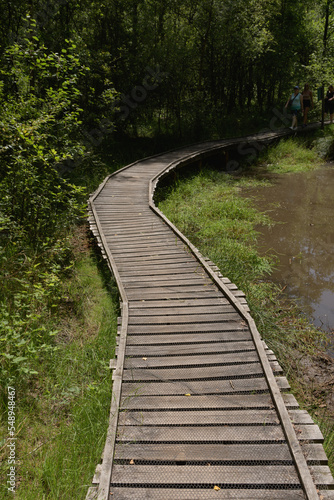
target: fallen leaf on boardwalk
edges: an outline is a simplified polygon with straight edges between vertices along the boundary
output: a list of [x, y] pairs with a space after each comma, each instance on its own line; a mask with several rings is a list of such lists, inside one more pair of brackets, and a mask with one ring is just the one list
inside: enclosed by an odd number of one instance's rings
[[185, 394], [185, 396], [192, 396], [190, 395], [192, 394], [189, 393]]
[[213, 489], [217, 491], [219, 491], [221, 488], [215, 485]]
[[131, 465], [133, 465], [135, 463], [133, 459], [131, 459], [129, 463]]
[[147, 360], [147, 358], [145, 357], [141, 358], [144, 360]]

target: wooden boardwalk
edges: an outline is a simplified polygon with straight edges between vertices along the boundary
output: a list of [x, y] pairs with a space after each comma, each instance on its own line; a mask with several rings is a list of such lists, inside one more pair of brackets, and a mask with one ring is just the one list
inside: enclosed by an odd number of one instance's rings
[[[122, 313], [119, 326], [116, 359], [110, 361], [113, 372], [113, 389], [109, 429], [102, 460], [98, 467], [86, 499], [112, 500], [159, 499], [163, 500], [232, 499], [334, 499], [334, 484], [322, 445], [323, 437], [307, 412], [300, 409], [293, 395], [288, 393], [289, 386], [274, 355], [264, 344], [249, 313], [244, 295], [207, 260], [191, 244], [153, 205], [153, 192], [158, 179], [172, 169], [224, 150], [237, 142], [233, 140], [207, 143], [184, 148], [137, 162], [109, 176], [90, 199], [90, 223], [119, 286]], [[262, 142], [272, 140], [273, 134], [262, 134]], [[259, 135], [247, 141], [260, 140]]]

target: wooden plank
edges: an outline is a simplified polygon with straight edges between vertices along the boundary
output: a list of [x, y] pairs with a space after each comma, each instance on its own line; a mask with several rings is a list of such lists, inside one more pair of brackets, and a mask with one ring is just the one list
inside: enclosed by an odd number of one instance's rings
[[237, 321], [242, 321], [239, 314], [234, 311], [225, 312], [221, 313], [211, 313], [208, 311], [202, 314], [198, 313], [194, 314], [183, 315], [174, 311], [174, 315], [165, 315], [161, 314], [153, 316], [154, 315], [142, 317], [144, 316], [135, 317], [132, 313], [129, 319], [129, 324], [132, 325], [164, 324], [185, 323], [213, 323]]
[[282, 392], [285, 391], [287, 391], [291, 389], [290, 385], [287, 379], [283, 376], [276, 376], [276, 382], [279, 388]]
[[118, 426], [117, 440], [124, 442], [144, 443], [173, 442], [207, 442], [216, 443], [221, 442], [227, 444], [238, 443], [243, 443], [246, 447], [246, 443], [253, 443], [264, 442], [276, 444], [279, 442], [284, 443], [285, 439], [282, 429], [279, 425], [268, 425], [252, 426], [252, 429], [248, 426], [195, 426], [191, 427], [185, 426], [175, 426], [171, 427], [165, 426], [161, 427], [157, 426]]
[[187, 354], [216, 353], [222, 353], [246, 351], [254, 350], [254, 344], [250, 341], [241, 342], [234, 342], [194, 343], [179, 345], [169, 345], [137, 346], [128, 346], [126, 349], [126, 356], [167, 356]]
[[186, 392], [183, 396], [168, 395], [159, 397], [155, 396], [127, 397], [123, 399], [121, 409], [152, 410], [164, 410], [199, 409], [231, 409], [274, 408], [270, 394], [265, 393], [241, 395], [237, 394], [219, 395], [197, 395], [187, 396]]
[[137, 334], [129, 334], [127, 340], [127, 346], [138, 345], [158, 345], [175, 344], [179, 345], [188, 344], [192, 342], [193, 344], [207, 342], [218, 342], [241, 341], [249, 340], [251, 337], [248, 330], [226, 330], [228, 331], [206, 332], [181, 333], [160, 334], [151, 335]]
[[127, 277], [135, 277], [147, 275], [149, 276], [153, 274], [156, 276], [160, 275], [164, 275], [168, 276], [171, 274], [175, 274], [181, 272], [189, 274], [198, 271], [198, 267], [195, 263], [187, 261], [180, 262], [176, 263], [169, 261], [165, 261], [161, 264], [159, 260], [158, 263], [149, 265], [142, 263], [139, 266], [138, 263], [130, 265], [123, 264], [122, 266], [119, 266], [120, 273], [124, 279]]
[[132, 256], [127, 253], [123, 257], [122, 253], [118, 255], [119, 260], [125, 265], [140, 262], [145, 265], [159, 263], [162, 261], [167, 261], [172, 262], [174, 259], [178, 262], [187, 261], [185, 262], [197, 263], [195, 257], [186, 252], [184, 247], [178, 247], [180, 248], [166, 249], [161, 249], [152, 251], [148, 260], [147, 252], [142, 252]]
[[[227, 394], [257, 392], [261, 391], [263, 392], [268, 390], [267, 381], [263, 378], [251, 378], [247, 379], [220, 380], [188, 381], [160, 382], [140, 383], [136, 382], [123, 384], [122, 391], [122, 397], [132, 395], [138, 396], [151, 395], [161, 396], [163, 395], [206, 394]], [[278, 377], [277, 382], [281, 390], [288, 390], [290, 387], [285, 377]], [[311, 418], [309, 423], [313, 423]]]
[[310, 466], [310, 470], [316, 484], [318, 488], [327, 488], [333, 490], [334, 490], [334, 479], [328, 466], [322, 466], [312, 465], [314, 466]]
[[157, 269], [145, 269], [141, 268], [136, 271], [131, 271], [127, 273], [122, 273], [123, 283], [136, 283], [139, 279], [156, 281], [181, 280], [187, 280], [191, 278], [208, 278], [211, 283], [212, 281], [207, 275], [204, 271], [197, 267], [192, 263], [188, 263], [191, 265], [185, 266], [184, 264], [180, 264], [180, 266], [172, 268], [170, 265], [168, 268], [164, 266]]
[[[274, 489], [267, 488], [263, 489], [255, 488], [239, 489], [223, 488], [217, 491], [213, 487], [205, 488], [194, 487], [193, 489], [183, 488], [158, 488], [144, 487], [140, 488], [122, 487], [117, 487], [113, 485], [111, 488], [111, 498], [114, 500], [127, 500], [131, 499], [142, 500], [219, 500], [264, 500], [305, 500], [304, 492], [300, 489]], [[324, 500], [332, 500], [334, 496], [328, 497], [329, 492], [320, 491]]]
[[162, 267], [166, 266], [170, 267], [174, 260], [177, 261], [175, 266], [180, 267], [185, 264], [189, 264], [188, 268], [197, 264], [190, 260], [183, 254], [177, 254], [173, 257], [174, 254], [154, 255], [153, 254], [148, 257], [147, 255], [132, 255], [134, 256], [126, 255], [124, 258], [121, 253], [116, 257], [118, 264], [118, 269], [123, 273], [131, 272], [134, 269], [139, 271], [142, 269], [146, 269], [151, 266], [155, 269], [164, 268]]
[[[139, 284], [125, 284], [125, 288], [127, 291], [127, 296], [136, 301], [141, 300], [165, 300], [174, 299], [178, 300], [183, 299], [200, 298], [202, 295], [204, 299], [212, 297], [213, 299], [217, 298], [218, 293], [216, 287], [211, 283], [198, 280], [194, 281], [190, 280], [180, 282], [176, 281], [169, 281], [169, 284], [160, 282], [153, 282], [150, 286], [147, 282], [143, 282], [141, 287]], [[239, 296], [237, 292], [235, 296]]]
[[[252, 409], [256, 408], [261, 409], [270, 409], [274, 407], [269, 393], [231, 394], [194, 395], [188, 396], [186, 392], [183, 396], [170, 395], [157, 397], [158, 396], [142, 396], [138, 397], [132, 396], [123, 398], [122, 405], [122, 410], [141, 410], [150, 411], [159, 409], [159, 411], [164, 410], [180, 410], [217, 409], [235, 410]], [[311, 440], [322, 441], [323, 438], [316, 425], [306, 425], [305, 429], [298, 431], [314, 436]], [[292, 405], [294, 407], [299, 406], [295, 404], [295, 399], [290, 394], [284, 394], [286, 401], [286, 406]]]
[[132, 217], [128, 214], [123, 216], [120, 214], [116, 216], [115, 214], [111, 214], [101, 219], [99, 218], [101, 225], [103, 229], [103, 232], [111, 236], [116, 233], [130, 231], [128, 232], [140, 231], [144, 231], [148, 232], [151, 230], [163, 230], [168, 226], [157, 226], [154, 220], [150, 218], [147, 213], [145, 216], [141, 215], [135, 215]]
[[[286, 443], [254, 444], [242, 444], [235, 443], [231, 444], [221, 443], [189, 443], [147, 443], [139, 444], [132, 442], [117, 442], [115, 449], [115, 459], [125, 461], [152, 461], [189, 462], [193, 463], [204, 462], [218, 462], [222, 464], [229, 462], [232, 466], [234, 461], [239, 463], [246, 462], [257, 462], [261, 463], [266, 462], [275, 462], [290, 461], [292, 464], [292, 458]], [[321, 444], [303, 442], [302, 445], [303, 452], [308, 463], [311, 465], [315, 462], [319, 465], [327, 465], [328, 460]]]
[[[222, 425], [220, 426], [241, 424], [248, 425], [258, 425], [279, 424], [279, 420], [276, 412], [274, 408], [267, 408], [265, 409], [254, 409], [240, 410], [236, 409], [230, 410], [215, 409], [207, 410], [203, 409], [191, 410], [179, 410], [151, 411], [121, 410], [119, 417], [119, 424], [132, 426], [139, 425], [155, 426], [164, 425], [197, 425], [203, 421], [208, 425]], [[293, 424], [302, 424], [307, 425], [309, 416], [305, 410], [289, 410], [289, 415]]]
[[144, 257], [148, 263], [151, 259], [160, 258], [167, 255], [171, 256], [173, 255], [176, 257], [184, 257], [184, 247], [176, 247], [170, 248], [161, 247], [157, 248], [138, 249], [134, 248], [124, 249], [122, 247], [113, 249], [113, 254], [116, 260], [118, 255], [124, 263], [128, 259], [136, 259], [140, 257]]
[[315, 425], [301, 425], [295, 426], [295, 431], [297, 436], [300, 441], [303, 440], [307, 440], [308, 442], [319, 443], [323, 443], [324, 439], [322, 434], [318, 426], [314, 424]]
[[167, 307], [157, 307], [153, 305], [147, 305], [140, 308], [139, 307], [135, 308], [133, 306], [130, 310], [130, 322], [134, 318], [154, 316], [160, 315], [163, 316], [173, 316], [177, 314], [182, 315], [192, 315], [195, 313], [199, 315], [202, 314], [218, 314], [220, 313], [225, 314], [234, 313], [235, 309], [232, 305], [228, 304], [210, 305], [203, 305], [183, 306], [181, 300], [178, 305]]
[[204, 334], [205, 332], [240, 331], [245, 331], [246, 329], [245, 323], [240, 320], [225, 322], [194, 324], [177, 323], [169, 325], [129, 325], [128, 330], [128, 335], [135, 334], [137, 335], [142, 334], [154, 334], [175, 333], [192, 333], [201, 332]]
[[186, 287], [175, 287], [171, 286], [167, 287], [157, 287], [153, 290], [145, 289], [131, 289], [127, 290], [127, 295], [130, 300], [161, 300], [178, 299], [205, 298], [215, 298], [219, 297], [217, 290], [212, 286], [210, 285], [205, 287], [204, 286], [198, 287], [190, 286]]
[[195, 307], [199, 307], [227, 305], [231, 307], [229, 301], [221, 294], [217, 294], [217, 296], [213, 298], [197, 297], [190, 297], [189, 299], [163, 300], [154, 299], [152, 300], [133, 300], [129, 305], [130, 316], [134, 310], [141, 309], [159, 308], [164, 307], [172, 308], [181, 307], [179, 306], [192, 308]]
[[201, 355], [177, 356], [168, 356], [148, 357], [144, 356], [141, 358], [139, 357], [125, 358], [125, 369], [138, 368], [142, 368], [171, 367], [201, 366], [205, 375], [206, 366], [219, 365], [231, 365], [238, 364], [255, 363], [259, 361], [258, 353], [255, 350], [250, 352], [228, 353], [222, 353], [216, 354], [210, 353]]
[[179, 279], [177, 274], [166, 279], [163, 277], [157, 277], [156, 279], [148, 280], [143, 279], [130, 282], [126, 282], [124, 279], [124, 287], [128, 292], [128, 290], [137, 289], [143, 290], [144, 289], [148, 289], [153, 291], [157, 288], [167, 287], [170, 288], [180, 287], [185, 288], [186, 286], [194, 288], [199, 287], [210, 287], [214, 288], [211, 280], [210, 280], [204, 276], [190, 277], [187, 279], [183, 278]]
[[124, 241], [129, 241], [134, 240], [138, 238], [145, 238], [149, 239], [156, 238], [160, 238], [166, 235], [168, 237], [171, 233], [170, 229], [165, 225], [158, 227], [152, 227], [152, 224], [148, 224], [146, 227], [142, 227], [142, 225], [138, 225], [131, 227], [125, 227], [124, 224], [121, 226], [114, 226], [114, 224], [110, 224], [110, 227], [104, 228], [104, 235], [107, 237], [117, 237], [117, 239], [124, 239]]
[[139, 466], [133, 465], [114, 465], [112, 475], [112, 487], [118, 484], [160, 485], [163, 477], [163, 483], [173, 485], [201, 485], [220, 486], [227, 485], [244, 486], [255, 485], [259, 486], [263, 485], [266, 487], [286, 485], [299, 486], [299, 480], [295, 470], [294, 466], [251, 466], [240, 468], [240, 466], [185, 466], [143, 465]]
[[169, 249], [182, 248], [179, 243], [179, 245], [174, 241], [169, 241], [165, 238], [159, 237], [147, 237], [127, 238], [126, 241], [120, 236], [111, 235], [113, 236], [107, 236], [106, 239], [111, 249], [112, 248], [123, 248], [124, 250], [133, 249], [141, 251], [146, 249], [165, 248]]
[[[135, 464], [139, 461], [152, 461], [189, 462], [193, 463], [204, 462], [208, 463], [216, 462], [233, 465], [233, 462], [243, 463], [246, 462], [250, 463], [255, 462], [261, 463], [290, 461], [292, 464], [292, 457], [286, 444], [279, 443], [263, 444], [242, 444], [212, 443], [208, 444], [204, 443], [151, 443], [117, 442], [115, 450], [115, 460], [129, 461], [133, 460]], [[311, 445], [308, 445], [309, 456], [312, 455]]]
[[[118, 207], [112, 202], [108, 203], [93, 203], [99, 215], [108, 215], [112, 221], [120, 222], [125, 219], [135, 222], [137, 220], [141, 222], [144, 221], [152, 221], [152, 213], [148, 210], [142, 206], [134, 206], [127, 209]], [[103, 220], [101, 223], [102, 227], [104, 226]]]
[[334, 489], [328, 490], [324, 490], [320, 489], [319, 492], [319, 498], [322, 500], [333, 500], [334, 498]]
[[159, 396], [168, 395], [180, 395], [189, 394], [194, 395], [207, 394], [217, 394], [240, 393], [262, 391], [267, 391], [268, 387], [264, 378], [249, 378], [251, 379], [227, 380], [190, 381], [186, 382], [180, 381], [171, 382], [129, 383], [123, 384], [122, 391], [122, 397], [132, 395], [138, 396], [153, 395]]
[[125, 276], [127, 275], [132, 276], [140, 275], [144, 272], [154, 272], [154, 274], [164, 274], [169, 275], [171, 271], [174, 272], [174, 270], [184, 269], [186, 271], [191, 269], [196, 270], [196, 263], [188, 260], [189, 259], [177, 257], [177, 262], [173, 263], [173, 259], [169, 259], [165, 258], [162, 259], [158, 257], [148, 263], [146, 259], [135, 258], [130, 261], [125, 261], [119, 264], [118, 268], [121, 274]]
[[138, 236], [144, 236], [150, 234], [154, 236], [164, 235], [168, 231], [170, 235], [170, 232], [167, 225], [155, 225], [153, 221], [141, 222], [137, 221], [136, 223], [132, 222], [128, 222], [124, 219], [122, 223], [111, 220], [108, 223], [107, 219], [106, 221], [102, 223], [105, 235], [109, 237], [116, 235], [120, 237], [127, 236], [131, 239], [136, 238], [138, 234]]
[[307, 411], [305, 410], [297, 409], [295, 410], [289, 410], [288, 412], [290, 419], [292, 423], [296, 423], [313, 425], [314, 423], [311, 417]]
[[229, 379], [233, 377], [238, 378], [246, 377], [263, 376], [263, 371], [261, 365], [258, 363], [235, 365], [211, 366], [207, 367], [204, 374], [202, 367], [168, 368], [157, 368], [148, 370], [144, 368], [142, 369], [125, 369], [123, 375], [124, 375], [123, 380], [128, 381], [145, 381], [149, 380], [156, 381], [191, 380], [202, 379]]
[[121, 247], [125, 249], [137, 249], [140, 251], [143, 247], [144, 249], [149, 248], [153, 249], [156, 248], [178, 248], [182, 249], [182, 247], [174, 244], [176, 242], [169, 241], [163, 233], [158, 234], [146, 235], [142, 233], [132, 237], [125, 232], [117, 231], [108, 231], [108, 235], [106, 237], [108, 244], [114, 248]]

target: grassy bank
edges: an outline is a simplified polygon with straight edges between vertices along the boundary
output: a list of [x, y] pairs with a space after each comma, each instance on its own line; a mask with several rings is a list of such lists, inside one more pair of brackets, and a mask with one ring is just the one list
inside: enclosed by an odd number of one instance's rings
[[271, 220], [252, 206], [252, 200], [240, 195], [245, 188], [269, 185], [269, 182], [251, 174], [266, 169], [273, 172], [286, 174], [318, 167], [322, 162], [316, 147], [318, 138], [310, 150], [309, 138], [296, 140], [288, 139], [265, 151], [253, 166], [244, 170], [242, 175], [232, 176], [207, 166], [195, 174], [179, 180], [172, 186], [158, 193], [158, 205], [163, 212], [192, 242], [203, 254], [208, 257], [220, 268], [221, 272], [246, 293], [248, 303], [261, 335], [276, 354], [302, 407], [307, 408], [321, 427], [326, 438], [325, 447], [333, 470], [334, 465], [333, 448], [333, 425], [330, 413], [324, 413], [324, 394], [319, 394], [303, 380], [303, 373], [298, 360], [305, 359], [317, 359], [322, 349], [323, 333], [308, 323], [301, 315], [296, 305], [283, 298], [281, 288], [270, 281], [270, 275], [276, 262], [273, 256], [261, 256], [257, 249], [257, 233], [255, 228], [261, 225], [272, 225]]
[[[118, 311], [117, 291], [108, 271], [89, 240], [86, 226], [80, 226], [72, 236], [71, 248], [74, 265], [71, 272], [61, 285], [61, 298], [55, 317], [50, 319], [55, 333], [53, 347], [48, 356], [45, 352], [40, 358], [38, 373], [25, 384], [20, 384], [18, 379], [13, 384], [15, 390], [15, 420], [16, 487], [15, 498], [24, 500], [85, 498], [104, 445], [108, 422], [112, 383], [108, 362], [114, 353]], [[6, 405], [4, 400], [2, 410], [1, 455], [2, 461], [0, 498], [12, 498], [12, 493], [7, 491], [6, 478], [9, 466], [7, 459], [8, 451], [5, 440], [7, 436]]]

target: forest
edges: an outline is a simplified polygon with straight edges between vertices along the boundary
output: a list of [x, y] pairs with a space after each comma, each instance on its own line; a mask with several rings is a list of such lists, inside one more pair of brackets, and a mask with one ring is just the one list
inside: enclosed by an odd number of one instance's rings
[[281, 111], [293, 86], [309, 82], [316, 104], [311, 120], [319, 120], [321, 105], [317, 100], [317, 89], [333, 83], [334, 37], [334, 0], [150, 0], [14, 0], [2, 2], [0, 32], [0, 258], [1, 279], [0, 302], [1, 403], [6, 403], [8, 385], [19, 383], [22, 391], [39, 376], [42, 359], [51, 359], [60, 347], [53, 318], [65, 311], [64, 282], [73, 271], [74, 263], [71, 244], [71, 229], [86, 217], [86, 199], [108, 173], [142, 156], [181, 144], [254, 132], [266, 126], [275, 108]]

